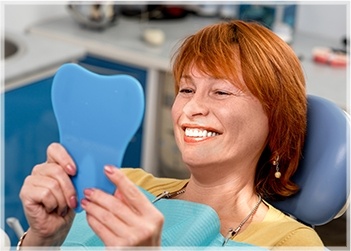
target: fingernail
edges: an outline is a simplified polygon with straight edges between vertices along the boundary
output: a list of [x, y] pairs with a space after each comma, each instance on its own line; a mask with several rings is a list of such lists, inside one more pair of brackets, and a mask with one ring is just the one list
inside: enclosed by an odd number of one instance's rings
[[109, 174], [113, 174], [114, 172], [114, 168], [112, 166], [108, 165], [104, 166], [104, 168], [105, 172]]
[[82, 208], [85, 208], [87, 206], [88, 202], [88, 200], [87, 199], [83, 199], [82, 198], [81, 203]]
[[68, 164], [66, 167], [69, 173], [69, 174], [74, 175], [76, 170], [75, 169], [72, 165]]
[[93, 189], [85, 189], [84, 192], [85, 197], [88, 199], [89, 199], [93, 192]]
[[77, 206], [77, 197], [75, 196], [71, 196], [69, 200], [69, 204], [71, 208], [76, 208]]

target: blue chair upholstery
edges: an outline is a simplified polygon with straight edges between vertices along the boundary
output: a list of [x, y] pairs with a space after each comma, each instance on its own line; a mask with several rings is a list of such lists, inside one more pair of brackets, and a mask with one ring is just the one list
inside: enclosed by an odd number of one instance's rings
[[274, 206], [286, 213], [309, 225], [314, 226], [324, 225], [343, 213], [346, 209], [346, 205], [349, 197], [349, 164], [348, 160], [350, 124], [350, 119], [346, 112], [341, 109], [329, 100], [309, 94], [308, 99], [307, 130], [306, 140], [303, 152], [303, 157], [300, 162], [298, 170], [292, 179], [300, 186], [300, 191], [293, 196], [283, 201], [275, 202], [270, 201]]

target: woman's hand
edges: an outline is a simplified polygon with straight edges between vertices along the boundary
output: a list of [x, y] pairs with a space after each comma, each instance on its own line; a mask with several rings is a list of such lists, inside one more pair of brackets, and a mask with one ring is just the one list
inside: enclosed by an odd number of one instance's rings
[[89, 225], [100, 238], [106, 246], [159, 246], [161, 241], [161, 233], [164, 220], [163, 216], [130, 180], [118, 169], [111, 166], [105, 166], [105, 174], [118, 188], [113, 196], [97, 189], [86, 189], [84, 193], [86, 198], [82, 200], [82, 206], [86, 211]]
[[69, 176], [73, 176], [76, 172], [75, 163], [64, 148], [64, 147], [57, 143], [52, 143], [47, 150], [47, 161], [34, 167], [31, 174], [25, 180], [20, 192], [20, 196], [24, 209], [26, 217], [30, 227], [22, 245], [39, 246], [54, 246], [62, 244], [70, 228], [74, 218], [74, 209], [77, 205], [76, 192]]

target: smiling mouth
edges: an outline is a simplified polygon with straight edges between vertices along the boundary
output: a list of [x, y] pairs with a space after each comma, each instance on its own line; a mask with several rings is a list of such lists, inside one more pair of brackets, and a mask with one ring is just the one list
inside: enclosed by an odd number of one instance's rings
[[220, 135], [218, 132], [206, 130], [207, 129], [191, 128], [185, 128], [185, 135], [186, 137], [201, 138], [205, 138], [214, 137]]

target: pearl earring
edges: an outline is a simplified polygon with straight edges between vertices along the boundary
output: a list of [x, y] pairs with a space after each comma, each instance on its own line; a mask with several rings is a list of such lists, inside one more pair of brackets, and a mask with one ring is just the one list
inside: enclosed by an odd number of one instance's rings
[[277, 156], [275, 160], [273, 160], [272, 164], [275, 166], [276, 170], [275, 175], [274, 173], [275, 177], [275, 178], [279, 179], [281, 176], [281, 172], [279, 170], [279, 156]]

